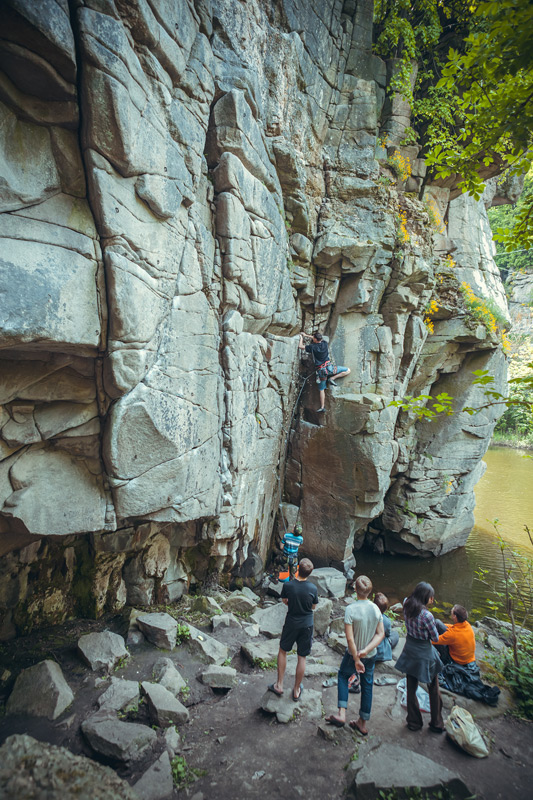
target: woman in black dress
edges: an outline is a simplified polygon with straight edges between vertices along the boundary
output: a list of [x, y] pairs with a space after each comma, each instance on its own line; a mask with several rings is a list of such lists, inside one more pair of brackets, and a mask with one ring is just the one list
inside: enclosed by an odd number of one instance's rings
[[407, 727], [414, 731], [422, 729], [423, 722], [416, 693], [419, 681], [427, 684], [430, 702], [430, 731], [441, 734], [444, 729], [442, 714], [442, 700], [439, 689], [438, 675], [443, 666], [440, 657], [431, 642], [436, 642], [439, 637], [434, 618], [427, 608], [434, 600], [434, 588], [428, 583], [420, 582], [409, 597], [404, 600], [403, 607], [407, 633], [405, 646], [394, 667], [407, 675]]

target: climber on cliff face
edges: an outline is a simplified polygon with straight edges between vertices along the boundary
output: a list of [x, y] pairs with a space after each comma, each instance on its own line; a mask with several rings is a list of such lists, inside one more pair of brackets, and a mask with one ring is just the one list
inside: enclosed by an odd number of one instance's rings
[[[321, 408], [317, 409], [317, 413], [325, 412], [325, 390], [328, 385], [336, 387], [338, 385], [333, 378], [339, 378], [344, 377], [350, 374], [350, 369], [344, 366], [334, 366], [330, 361], [328, 345], [319, 331], [315, 331], [311, 337], [302, 332], [300, 334], [298, 348], [308, 353], [312, 353], [316, 369]], [[304, 343], [304, 339], [312, 340], [307, 344]]]

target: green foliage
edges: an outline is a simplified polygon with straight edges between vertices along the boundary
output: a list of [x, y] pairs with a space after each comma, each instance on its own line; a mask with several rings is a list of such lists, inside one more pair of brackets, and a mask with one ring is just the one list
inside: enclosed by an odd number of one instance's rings
[[[455, 173], [461, 176], [458, 186], [478, 199], [484, 190], [484, 183], [477, 172], [482, 164], [494, 174], [505, 171], [512, 175], [520, 175], [528, 172], [532, 164], [533, 118], [533, 5], [529, 0], [473, 0], [468, 34], [460, 46], [450, 48], [447, 61], [442, 70], [442, 75], [435, 88], [448, 95], [452, 117], [447, 120], [436, 118], [428, 128], [426, 142], [430, 149], [425, 161], [433, 169], [437, 178], [445, 179]], [[495, 236], [510, 250], [533, 246], [533, 195], [529, 194], [517, 215], [513, 229]]]
[[[514, 227], [525, 208], [530, 208], [533, 202], [533, 175], [528, 175], [525, 180], [523, 193], [516, 204], [500, 205], [489, 209], [488, 215], [493, 234], [508, 236]], [[506, 281], [512, 280], [512, 273], [524, 272], [529, 269], [533, 269], [533, 251], [525, 249], [516, 245], [511, 249], [516, 252], [507, 252], [506, 247], [499, 239], [496, 243], [496, 262], [500, 270], [506, 270], [510, 273]]]
[[[533, 5], [530, 0], [431, 0], [376, 0], [374, 14], [375, 52], [384, 57], [398, 59], [388, 91], [402, 95], [411, 104], [413, 125], [425, 150], [424, 156], [435, 177], [444, 180], [457, 175], [459, 188], [479, 198], [485, 186], [478, 173], [481, 165], [491, 174], [506, 172], [512, 176], [529, 172], [533, 157]], [[513, 226], [502, 226], [495, 236], [509, 251], [533, 246], [533, 190], [528, 190], [514, 217]], [[418, 68], [417, 80], [413, 82], [415, 62]]]
[[[446, 787], [436, 789], [424, 790], [417, 786], [401, 788], [397, 787], [389, 790], [380, 790], [378, 797], [381, 800], [454, 800], [457, 796]], [[475, 796], [467, 799], [470, 800], [475, 800]]]
[[406, 395], [402, 400], [392, 401], [388, 406], [394, 406], [413, 413], [420, 419], [433, 420], [437, 415], [441, 415], [451, 416], [454, 412], [452, 404], [453, 398], [446, 393], [441, 393], [434, 398], [430, 395], [423, 394], [416, 397]]
[[516, 434], [533, 440], [533, 346], [528, 341], [514, 346], [509, 367], [509, 398], [512, 403], [508, 407], [496, 425], [495, 433], [504, 434]]
[[254, 659], [254, 666], [256, 666], [263, 670], [269, 670], [277, 668], [277, 660], [268, 661], [258, 658]]
[[[504, 586], [502, 591], [488, 579], [490, 571], [480, 568], [475, 571], [476, 579], [489, 588], [494, 599], [489, 604], [504, 611], [511, 624], [511, 649], [509, 657], [517, 674], [517, 691], [522, 692], [521, 687], [526, 686], [528, 681], [533, 680], [533, 665], [531, 644], [524, 649], [524, 632], [531, 636], [526, 627], [533, 612], [533, 557], [511, 548], [499, 533], [498, 521], [496, 518], [492, 523], [496, 531], [501, 557]], [[528, 527], [523, 527], [531, 545], [533, 546], [533, 537]], [[506, 676], [505, 663], [501, 666], [500, 671]], [[533, 713], [533, 702], [529, 712]]]
[[442, 27], [438, 11], [438, 0], [430, 0], [413, 4], [412, 0], [375, 0], [374, 17], [375, 52], [387, 58], [392, 57], [399, 59], [397, 69], [389, 89], [400, 94], [412, 102], [413, 92], [411, 79], [413, 63], [419, 61], [421, 55], [436, 45], [442, 32]]
[[[508, 408], [519, 406], [524, 409], [528, 415], [533, 415], [533, 405], [530, 400], [524, 400], [519, 397], [507, 396], [493, 389], [494, 377], [490, 375], [487, 370], [475, 370], [472, 385], [483, 387], [486, 402], [478, 407], [465, 406], [454, 409], [452, 405], [454, 398], [446, 393], [441, 393], [435, 397], [424, 394], [417, 396], [406, 395], [400, 400], [392, 401], [388, 406], [397, 407], [414, 415], [420, 420], [433, 421], [438, 415], [445, 415], [450, 416], [455, 413], [463, 412], [473, 415], [489, 407], [496, 405], [504, 405]], [[509, 383], [533, 392], [533, 362], [527, 365], [529, 372], [525, 377], [513, 379]]]
[[181, 755], [176, 755], [171, 761], [172, 776], [174, 784], [178, 790], [186, 787], [193, 783], [197, 778], [205, 776], [207, 774], [207, 770], [203, 770], [190, 767], [187, 763], [185, 757]]
[[533, 721], [533, 634], [529, 634], [520, 638], [517, 644], [518, 660], [518, 667], [515, 663], [511, 650], [505, 651], [494, 658], [494, 665], [505, 678], [506, 682], [513, 694], [517, 707], [518, 714]]
[[182, 643], [190, 638], [190, 632], [189, 628], [187, 624], [178, 622], [177, 631], [177, 644]]

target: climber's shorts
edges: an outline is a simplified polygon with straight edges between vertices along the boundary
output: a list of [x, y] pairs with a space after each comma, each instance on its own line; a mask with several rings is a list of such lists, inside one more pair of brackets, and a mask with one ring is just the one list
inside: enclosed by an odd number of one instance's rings
[[[332, 373], [330, 377], [334, 379], [337, 376], [348, 371], [348, 367], [338, 365], [334, 374]], [[324, 390], [326, 387], [327, 382], [328, 381], [324, 380], [318, 382], [318, 386], [319, 390]]]

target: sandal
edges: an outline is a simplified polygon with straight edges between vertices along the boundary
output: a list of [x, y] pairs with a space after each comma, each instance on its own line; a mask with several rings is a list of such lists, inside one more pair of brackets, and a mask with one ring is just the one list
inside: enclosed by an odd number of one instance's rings
[[267, 690], [273, 693], [277, 696], [281, 697], [283, 695], [283, 691], [280, 691], [276, 688], [274, 683], [269, 685], [268, 684]]
[[360, 735], [364, 736], [368, 736], [368, 731], [364, 731], [360, 729], [360, 728], [357, 724], [357, 720], [353, 720], [349, 722], [349, 727], [353, 730], [357, 731]]
[[292, 697], [293, 701], [297, 702], [300, 700], [303, 690], [302, 686], [300, 686], [300, 690], [298, 696], [295, 695], [295, 692], [293, 688], [292, 692]]
[[325, 722], [334, 726], [340, 728], [345, 726], [345, 721], [344, 721], [333, 715], [329, 715], [331, 716], [325, 718]]
[[338, 681], [337, 677], [330, 677], [323, 681], [322, 685], [324, 688], [328, 688], [337, 685]]

